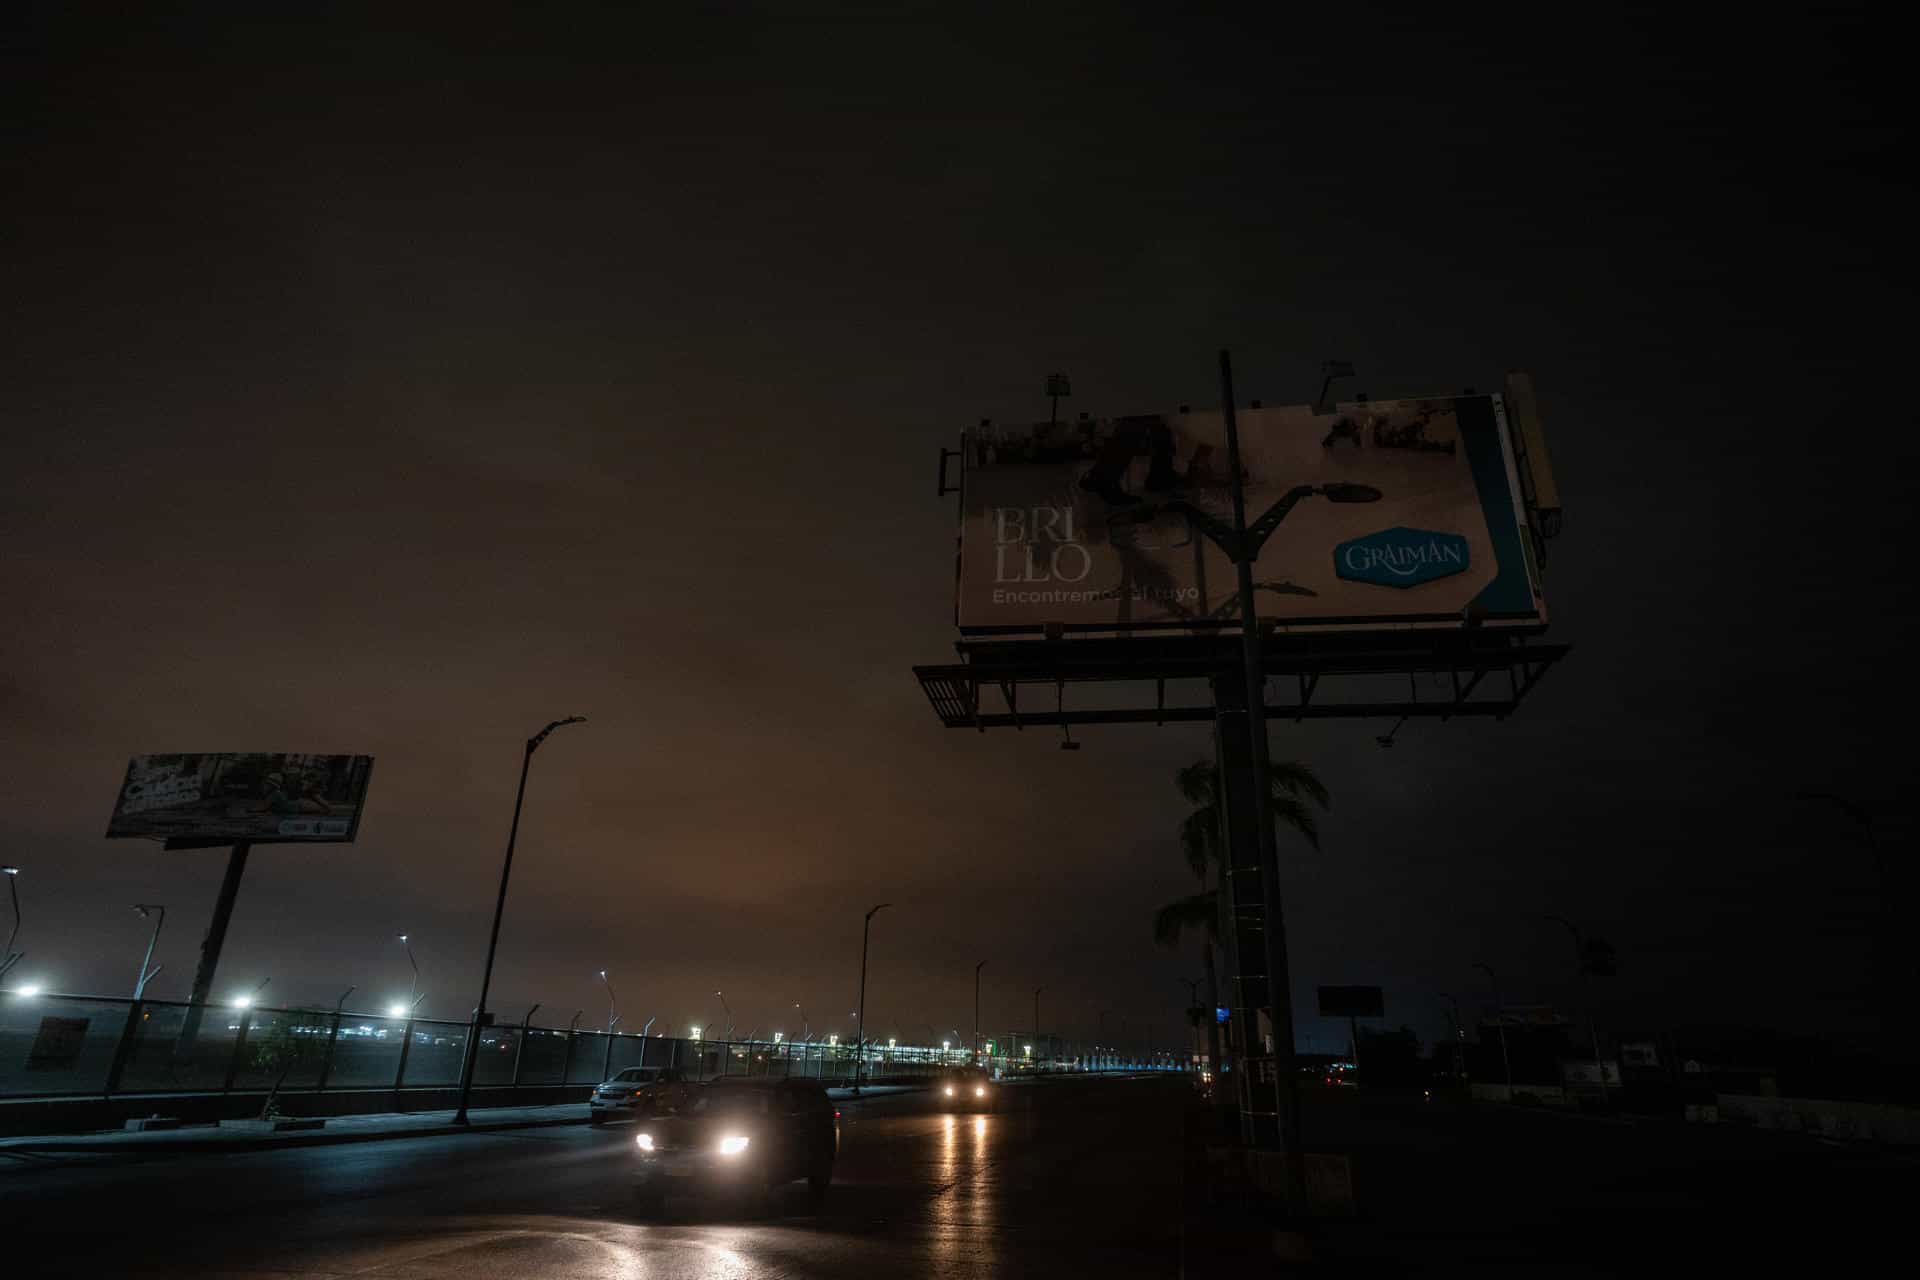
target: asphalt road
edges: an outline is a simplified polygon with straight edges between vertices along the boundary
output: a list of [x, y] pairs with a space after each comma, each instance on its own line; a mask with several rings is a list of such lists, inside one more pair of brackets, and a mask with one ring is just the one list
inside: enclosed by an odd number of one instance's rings
[[843, 1104], [841, 1148], [832, 1191], [816, 1216], [797, 1185], [773, 1217], [757, 1218], [698, 1202], [672, 1207], [663, 1220], [637, 1217], [627, 1182], [630, 1129], [577, 1126], [240, 1154], [128, 1157], [17, 1156], [0, 1160], [6, 1272], [9, 1276], [382, 1277], [673, 1278], [933, 1275], [944, 1278], [1050, 1274], [1165, 1277], [1180, 1274], [1183, 1084], [1177, 1081], [1111, 1081], [1009, 1086], [995, 1115], [945, 1115], [925, 1093]]

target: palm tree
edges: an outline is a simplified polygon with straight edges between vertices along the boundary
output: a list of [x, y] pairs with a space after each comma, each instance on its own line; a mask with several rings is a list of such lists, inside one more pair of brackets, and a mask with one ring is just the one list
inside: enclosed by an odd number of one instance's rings
[[[1174, 948], [1188, 930], [1200, 931], [1203, 968], [1209, 1001], [1209, 1053], [1217, 1074], [1222, 1063], [1218, 1020], [1210, 1015], [1219, 1006], [1214, 951], [1222, 936], [1225, 899], [1219, 888], [1226, 853], [1218, 766], [1212, 761], [1198, 760], [1176, 771], [1175, 787], [1193, 808], [1180, 825], [1180, 845], [1188, 867], [1202, 884], [1201, 892], [1172, 901], [1156, 911], [1152, 930], [1157, 944]], [[1317, 851], [1319, 829], [1312, 806], [1330, 810], [1331, 795], [1309, 766], [1296, 760], [1271, 763], [1270, 798], [1274, 820], [1296, 830]]]

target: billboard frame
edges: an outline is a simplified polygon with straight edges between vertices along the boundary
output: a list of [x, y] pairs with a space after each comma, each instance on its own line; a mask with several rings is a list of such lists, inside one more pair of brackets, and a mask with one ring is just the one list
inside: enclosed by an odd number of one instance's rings
[[[160, 842], [164, 851], [231, 847], [239, 843], [314, 845], [352, 844], [356, 841], [370, 786], [374, 756], [345, 753], [249, 752], [170, 752], [131, 757], [116, 798], [114, 816], [110, 818], [105, 839], [141, 839]], [[169, 835], [159, 832], [114, 830], [128, 787], [141, 761], [156, 755], [211, 758], [218, 761], [257, 757], [305, 756], [349, 760], [357, 778], [356, 796], [345, 832], [321, 834], [285, 834], [263, 831], [237, 831], [219, 835], [207, 833], [188, 833]]]
[[[915, 665], [914, 673], [943, 727], [978, 729], [1212, 721], [1218, 710], [1210, 692], [1191, 700], [1177, 684], [1170, 703], [1168, 684], [1208, 680], [1239, 669], [1241, 640], [1238, 632], [1206, 637], [1140, 636], [958, 641], [959, 663]], [[1538, 642], [1536, 629], [1520, 631], [1410, 631], [1307, 635], [1268, 632], [1260, 642], [1262, 666], [1270, 684], [1266, 715], [1278, 719], [1393, 717], [1446, 720], [1456, 716], [1506, 718], [1572, 646]], [[1085, 686], [1108, 686], [1125, 693], [1119, 706], [1067, 708], [1067, 690]], [[1388, 696], [1378, 686], [1380, 677], [1406, 677], [1405, 693]], [[1422, 696], [1422, 675], [1446, 680], [1441, 693]], [[1038, 686], [1044, 700], [1021, 705], [1022, 686]], [[992, 709], [995, 695], [1005, 710]]]

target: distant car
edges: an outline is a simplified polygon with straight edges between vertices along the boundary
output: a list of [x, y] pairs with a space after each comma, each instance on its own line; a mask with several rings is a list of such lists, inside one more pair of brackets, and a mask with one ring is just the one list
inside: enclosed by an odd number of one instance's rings
[[785, 1078], [723, 1078], [707, 1082], [667, 1081], [648, 1091], [636, 1117], [634, 1184], [640, 1211], [657, 1212], [670, 1195], [725, 1195], [747, 1200], [765, 1208], [783, 1185], [804, 1179], [815, 1207], [829, 1190], [838, 1142], [837, 1113], [820, 1082]]
[[633, 1067], [621, 1071], [597, 1086], [590, 1098], [590, 1123], [597, 1125], [612, 1119], [631, 1118], [647, 1089], [672, 1074], [663, 1067]]
[[991, 1111], [996, 1109], [999, 1087], [985, 1070], [962, 1069], [947, 1073], [936, 1079], [934, 1086], [935, 1102], [944, 1110]]

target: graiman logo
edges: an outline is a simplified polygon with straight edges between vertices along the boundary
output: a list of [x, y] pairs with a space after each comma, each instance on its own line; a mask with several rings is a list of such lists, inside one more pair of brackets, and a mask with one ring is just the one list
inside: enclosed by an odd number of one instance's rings
[[1343, 579], [1405, 588], [1466, 571], [1470, 562], [1467, 539], [1455, 534], [1396, 527], [1338, 544], [1334, 552], [1337, 576]]

